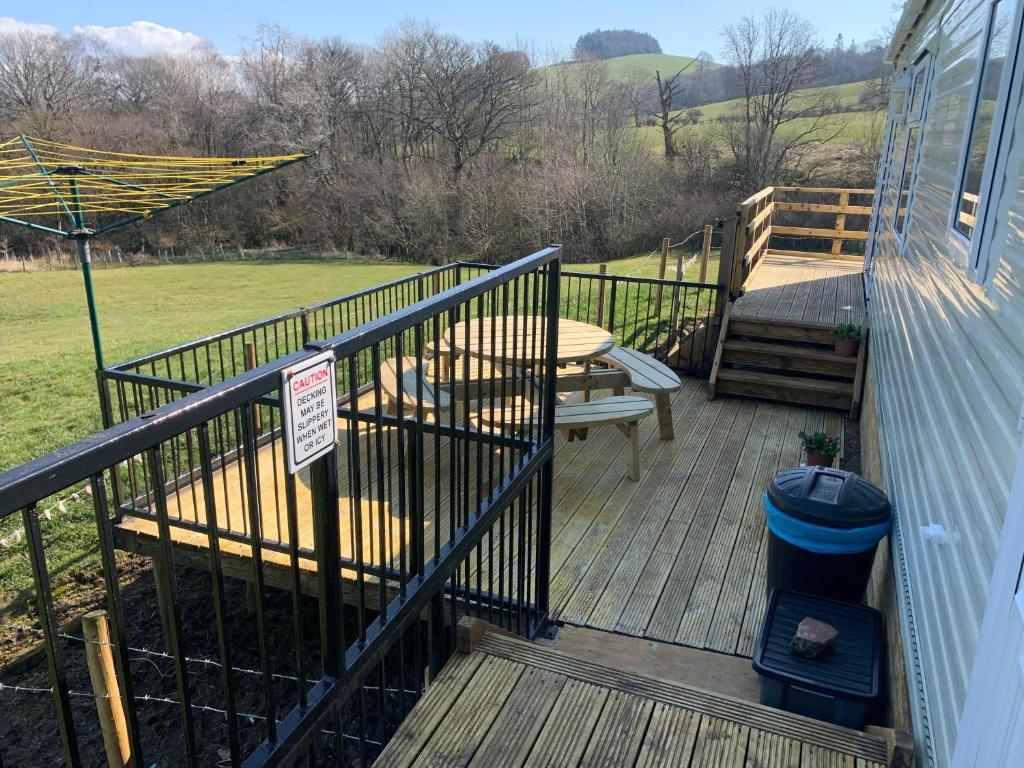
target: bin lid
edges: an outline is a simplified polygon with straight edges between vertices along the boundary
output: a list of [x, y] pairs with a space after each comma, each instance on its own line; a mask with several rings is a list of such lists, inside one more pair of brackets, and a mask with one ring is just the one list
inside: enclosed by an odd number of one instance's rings
[[[880, 611], [868, 607], [776, 588], [770, 596], [760, 637], [751, 663], [758, 674], [831, 695], [858, 700], [872, 700], [879, 694], [883, 621]], [[809, 616], [832, 625], [839, 633], [832, 653], [817, 659], [807, 659], [790, 653], [790, 642], [800, 622]]]
[[776, 508], [790, 516], [820, 526], [845, 529], [860, 528], [886, 523], [891, 517], [891, 506], [885, 492], [855, 473], [824, 467], [802, 467], [778, 473], [770, 484], [767, 493], [770, 501]]

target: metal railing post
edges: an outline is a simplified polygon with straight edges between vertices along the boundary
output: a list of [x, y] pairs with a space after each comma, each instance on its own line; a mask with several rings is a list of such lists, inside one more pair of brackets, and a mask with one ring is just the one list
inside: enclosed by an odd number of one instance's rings
[[537, 614], [544, 618], [549, 612], [550, 588], [553, 479], [554, 475], [553, 458], [554, 424], [556, 400], [556, 377], [559, 309], [560, 303], [560, 254], [548, 264], [545, 303], [547, 318], [544, 376], [544, 407], [542, 427], [542, 443], [550, 452], [541, 469], [540, 507], [538, 519], [536, 572], [537, 584]]
[[323, 675], [337, 680], [343, 672], [344, 641], [341, 615], [342, 593], [340, 578], [340, 537], [337, 501], [338, 497], [337, 462], [336, 451], [332, 451], [310, 465], [310, 479], [314, 536], [314, 547], [316, 552]]
[[301, 336], [302, 345], [304, 346], [309, 343], [310, 339], [308, 316], [309, 310], [304, 307], [301, 310], [300, 320]]
[[[113, 426], [113, 411], [110, 394], [103, 369], [97, 369], [96, 374], [101, 413], [101, 423], [104, 429], [108, 429]], [[116, 464], [111, 467], [111, 489], [115, 508], [120, 515], [123, 500], [120, 484], [120, 465]]]

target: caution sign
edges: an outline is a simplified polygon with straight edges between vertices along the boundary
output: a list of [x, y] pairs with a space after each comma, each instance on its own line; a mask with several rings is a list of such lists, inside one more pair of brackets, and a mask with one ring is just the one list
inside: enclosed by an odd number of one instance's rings
[[334, 449], [337, 438], [337, 400], [335, 383], [334, 356], [333, 352], [326, 352], [282, 371], [283, 415], [287, 464], [288, 471], [293, 474]]

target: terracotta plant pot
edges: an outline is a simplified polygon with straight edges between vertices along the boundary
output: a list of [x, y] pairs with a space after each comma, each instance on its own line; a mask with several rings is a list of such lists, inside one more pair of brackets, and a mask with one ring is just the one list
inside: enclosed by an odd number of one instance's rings
[[833, 467], [834, 461], [834, 457], [825, 457], [818, 453], [814, 452], [807, 452], [806, 457], [806, 466], [812, 466]]
[[835, 341], [834, 349], [834, 353], [841, 357], [856, 357], [860, 341], [857, 339], [843, 339]]

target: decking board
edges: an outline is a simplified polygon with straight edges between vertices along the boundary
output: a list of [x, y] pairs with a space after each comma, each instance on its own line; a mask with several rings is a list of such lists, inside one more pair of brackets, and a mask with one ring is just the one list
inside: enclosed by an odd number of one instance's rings
[[[485, 629], [474, 644], [454, 656], [445, 667], [453, 672], [428, 689], [375, 764], [383, 767], [416, 765], [529, 766], [703, 766], [715, 768], [880, 768], [887, 755], [885, 739], [772, 709], [716, 693], [602, 665], [526, 641], [488, 633]], [[471, 717], [465, 716], [473, 706], [483, 708]], [[479, 731], [490, 722], [490, 729], [482, 739]], [[514, 677], [517, 685], [509, 689], [508, 680]]]
[[842, 323], [862, 323], [865, 313], [862, 272], [864, 267], [860, 262], [835, 259], [792, 256], [768, 252], [750, 274], [744, 286], [744, 294], [735, 300], [732, 315], [738, 318], [756, 318], [835, 325]]

